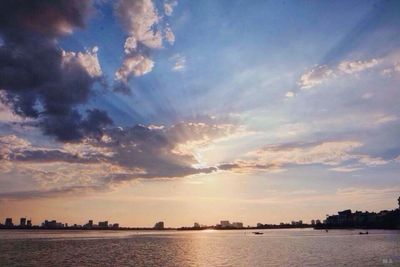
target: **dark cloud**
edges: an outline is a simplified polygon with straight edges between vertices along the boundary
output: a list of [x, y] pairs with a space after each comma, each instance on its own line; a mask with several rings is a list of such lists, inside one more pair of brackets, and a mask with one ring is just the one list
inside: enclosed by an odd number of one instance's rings
[[84, 195], [103, 191], [106, 189], [100, 186], [71, 186], [67, 187], [57, 188], [45, 190], [32, 190], [24, 191], [6, 192], [0, 193], [0, 200], [24, 200], [29, 199], [48, 198], [72, 196], [86, 194]]
[[[181, 123], [168, 128], [152, 126], [148, 127], [140, 125], [124, 129], [120, 128], [108, 129], [103, 132], [102, 138], [86, 138], [84, 143], [68, 145], [61, 148], [54, 149], [35, 147], [28, 142], [15, 136], [0, 138], [0, 142], [4, 149], [0, 151], [0, 159], [6, 160], [10, 162], [41, 163], [57, 162], [69, 164], [82, 164], [80, 167], [85, 168], [84, 164], [100, 164], [109, 170], [96, 182], [105, 185], [115, 184], [139, 178], [177, 178], [202, 173], [210, 173], [218, 170], [215, 166], [195, 167], [199, 163], [193, 153], [193, 142], [198, 148], [218, 138], [231, 134], [234, 130], [233, 125], [218, 125], [199, 123]], [[93, 112], [88, 117], [98, 120], [103, 118], [100, 112]], [[96, 176], [99, 172], [93, 172], [91, 176]], [[91, 125], [90, 120], [83, 124]]]
[[4, 43], [0, 47], [0, 88], [6, 93], [2, 95], [1, 100], [11, 106], [16, 114], [25, 117], [38, 119], [45, 134], [53, 135], [62, 141], [72, 141], [77, 140], [88, 134], [98, 134], [102, 127], [110, 124], [111, 120], [106, 113], [98, 110], [89, 110], [85, 118], [78, 112], [78, 105], [86, 103], [92, 95], [94, 83], [101, 82], [99, 67], [93, 70], [93, 63], [98, 63], [96, 55], [91, 53], [77, 53], [65, 52], [57, 46], [57, 39], [71, 32], [78, 27], [83, 27], [85, 21], [91, 10], [91, 0], [5, 0], [0, 2], [0, 36]]
[[259, 164], [252, 162], [240, 161], [238, 161], [234, 163], [224, 163], [217, 166], [218, 170], [227, 171], [232, 171], [236, 172], [245, 171], [258, 171], [256, 170], [263, 171], [270, 171], [280, 169], [278, 168], [282, 167], [277, 164]]

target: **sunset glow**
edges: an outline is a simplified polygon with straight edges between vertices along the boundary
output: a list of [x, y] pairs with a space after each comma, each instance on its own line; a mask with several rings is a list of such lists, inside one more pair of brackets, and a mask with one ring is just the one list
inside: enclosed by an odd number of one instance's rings
[[69, 1], [40, 1], [24, 6], [18, 1], [0, 1], [0, 217], [31, 218], [35, 224], [52, 217], [69, 224], [106, 220], [126, 226], [151, 226], [162, 220], [169, 227], [192, 225], [196, 222], [211, 226], [225, 219], [250, 225], [319, 219], [343, 209], [376, 211], [395, 208], [400, 189], [400, 1], [293, 1], [290, 5], [284, 1], [236, 1], [126, 0], [110, 1], [73, 0]]

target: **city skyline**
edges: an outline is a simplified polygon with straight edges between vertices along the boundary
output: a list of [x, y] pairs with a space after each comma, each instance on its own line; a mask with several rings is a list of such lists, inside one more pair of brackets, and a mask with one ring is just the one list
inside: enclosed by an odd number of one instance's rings
[[346, 209], [376, 211], [395, 208], [400, 189], [400, 104], [400, 2], [392, 0], [338, 1], [269, 1], [215, 0], [195, 1], [165, 0], [66, 0], [22, 1], [0, 0], [0, 218], [28, 216], [37, 222], [50, 217], [68, 223], [111, 218], [122, 225], [149, 226], [160, 220], [174, 228], [199, 222], [210, 225], [227, 217], [253, 226], [260, 222], [276, 224], [300, 219], [309, 222]]
[[[202, 224], [194, 222], [192, 227], [185, 226], [173, 227], [165, 227], [165, 221], [159, 221], [154, 224], [154, 227], [144, 226], [139, 227], [130, 225], [131, 226], [120, 226], [120, 224], [116, 222], [112, 223], [107, 220], [103, 221], [99, 221], [96, 225], [92, 219], [87, 220], [86, 224], [67, 223], [59, 222], [55, 220], [46, 220], [40, 225], [35, 225], [30, 217], [28, 220], [27, 217], [20, 217], [20, 224], [15, 224], [12, 217], [7, 217], [4, 224], [0, 224], [0, 228], [5, 226], [5, 227], [18, 229], [35, 228], [54, 228], [58, 229], [71, 227], [75, 229], [108, 229], [112, 230], [123, 229], [134, 229], [136, 228], [161, 230], [166, 229], [196, 229], [200, 230], [205, 228], [224, 229], [230, 228], [231, 229], [253, 228], [256, 226], [247, 225], [247, 228], [243, 222], [232, 221], [232, 223], [228, 220], [221, 220], [219, 224], [212, 225]], [[395, 225], [399, 229], [400, 197], [397, 197], [397, 203], [398, 207], [392, 210], [385, 209], [378, 212], [372, 211], [357, 211], [353, 214], [350, 209], [338, 211], [338, 215], [326, 215], [326, 219], [311, 219], [308, 224], [302, 220], [292, 220], [290, 223], [280, 222], [279, 226], [318, 226], [322, 229], [322, 226], [331, 224], [331, 227], [341, 221], [348, 220], [353, 217], [357, 218], [365, 223], [372, 218], [372, 223], [375, 223], [376, 228], [380, 223], [374, 221], [380, 216], [382, 218], [388, 215], [389, 222], [391, 226]], [[271, 226], [278, 226], [277, 224], [265, 224], [258, 222], [256, 225], [257, 228], [261, 228]]]

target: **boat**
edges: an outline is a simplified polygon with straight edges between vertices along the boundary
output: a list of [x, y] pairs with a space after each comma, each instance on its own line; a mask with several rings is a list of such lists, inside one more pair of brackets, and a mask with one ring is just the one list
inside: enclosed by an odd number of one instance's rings
[[263, 232], [253, 232], [253, 234], [258, 235], [263, 235]]
[[359, 235], [364, 235], [367, 234], [365, 235], [369, 234], [367, 230], [366, 232], [359, 232]]

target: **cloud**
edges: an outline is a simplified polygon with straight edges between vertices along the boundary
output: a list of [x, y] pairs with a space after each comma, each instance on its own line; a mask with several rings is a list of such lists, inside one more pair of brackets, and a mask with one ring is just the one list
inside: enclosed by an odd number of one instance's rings
[[174, 44], [175, 40], [175, 36], [170, 27], [166, 27], [165, 32], [165, 39], [172, 45]]
[[178, 3], [178, 2], [173, 0], [171, 1], [172, 0], [167, 0], [166, 2], [165, 0], [164, 7], [164, 12], [167, 16], [171, 16], [173, 12], [173, 10]]
[[141, 76], [149, 72], [153, 69], [154, 65], [154, 62], [149, 58], [145, 56], [138, 54], [134, 55], [125, 58], [123, 64], [118, 70], [115, 75], [116, 79], [123, 82], [127, 83], [129, 78], [133, 75], [134, 76]]
[[377, 113], [379, 114], [373, 114], [370, 119], [372, 119], [371, 121], [373, 125], [378, 125], [387, 123], [396, 121], [399, 119], [398, 116], [391, 114], [383, 114]]
[[137, 45], [137, 43], [142, 43], [147, 46], [152, 48], [161, 47], [162, 43], [161, 36], [158, 30], [153, 28], [159, 21], [156, 8], [154, 4], [151, 0], [120, 0], [116, 6], [116, 13], [122, 24], [124, 28], [129, 35], [128, 40], [129, 38], [131, 43], [136, 43], [135, 48]]
[[339, 172], [352, 172], [357, 171], [363, 169], [360, 167], [356, 167], [346, 166], [342, 166], [344, 167], [339, 167], [331, 168], [328, 170]]
[[287, 91], [289, 92], [286, 92], [285, 97], [288, 98], [293, 98], [295, 95], [295, 93], [291, 91]]
[[372, 166], [383, 165], [388, 164], [389, 161], [378, 157], [372, 157], [368, 155], [363, 155], [359, 156], [359, 163], [363, 164], [367, 166]]
[[341, 62], [338, 66], [338, 69], [342, 72], [346, 73], [347, 74], [351, 74], [363, 71], [367, 69], [375, 67], [379, 62], [379, 61], [375, 59], [372, 59], [368, 61], [345, 61]]
[[366, 92], [368, 93], [364, 93], [362, 96], [361, 95], [362, 99], [369, 99], [373, 97], [374, 95], [374, 94], [370, 92]]
[[269, 146], [251, 153], [251, 155], [256, 156], [258, 160], [265, 162], [272, 162], [279, 165], [290, 164], [304, 165], [309, 164], [340, 165], [339, 164], [352, 158], [352, 156], [349, 152], [363, 145], [359, 142], [353, 141], [329, 141], [327, 142], [295, 145], [287, 144], [288, 145]]
[[327, 66], [325, 65], [321, 65], [323, 66], [317, 66], [309, 71], [301, 75], [299, 83], [301, 89], [309, 89], [324, 82], [325, 80], [334, 75], [334, 71]]
[[86, 136], [97, 137], [101, 137], [104, 128], [112, 124], [112, 119], [108, 116], [106, 112], [96, 109], [87, 109], [86, 112], [86, 117], [82, 118], [82, 116], [77, 111], [73, 110], [68, 113], [62, 114], [61, 116], [57, 115], [48, 116], [46, 120], [42, 120], [39, 125], [43, 130], [45, 134], [52, 135], [56, 136], [60, 141], [73, 141], [80, 140]]
[[390, 77], [397, 72], [398, 73], [400, 73], [400, 62], [396, 62], [391, 66], [389, 67], [384, 69], [381, 71], [381, 75], [385, 76], [389, 76]]
[[286, 144], [269, 146], [254, 151], [247, 154], [245, 158], [236, 161], [232, 163], [227, 163], [217, 166], [221, 170], [231, 170], [236, 172], [264, 170], [269, 171], [278, 171], [291, 166], [298, 165], [310, 165], [314, 164], [330, 166], [330, 170], [342, 172], [359, 170], [367, 166], [374, 166], [387, 164], [389, 161], [363, 154], [357, 153], [354, 151], [364, 145], [356, 141], [325, 141], [327, 142], [313, 143]]
[[183, 55], [177, 54], [170, 58], [170, 60], [174, 62], [174, 64], [172, 68], [173, 71], [183, 71], [186, 67], [186, 59]]
[[57, 193], [59, 188], [73, 188], [84, 185], [90, 188], [98, 188], [102, 190], [109, 190], [123, 183], [128, 183], [137, 179], [159, 179], [184, 177], [192, 175], [217, 171], [215, 166], [197, 166], [199, 162], [196, 157], [196, 150], [209, 145], [220, 138], [233, 134], [236, 127], [230, 124], [214, 124], [181, 122], [170, 127], [148, 127], [141, 125], [123, 129], [117, 128], [104, 130], [102, 138], [85, 138], [81, 143], [67, 143], [59, 147], [41, 147], [14, 135], [5, 136], [0, 138], [0, 165], [13, 164], [6, 169], [0, 170], [0, 174], [11, 171], [18, 172], [20, 176], [26, 176], [26, 179], [33, 179], [39, 183], [40, 187]]
[[[124, 47], [125, 56], [121, 68], [118, 69], [115, 75], [116, 85], [116, 91], [128, 91], [127, 83], [131, 77], [144, 75], [150, 72], [154, 66], [154, 62], [149, 55], [152, 50], [163, 48], [163, 41], [165, 40], [172, 45], [175, 41], [175, 37], [170, 27], [164, 22], [164, 18], [160, 16], [156, 6], [152, 0], [119, 0], [115, 7], [115, 12], [128, 36], [125, 42]], [[168, 6], [168, 14], [172, 14], [174, 3], [166, 2]]]
[[62, 51], [62, 68], [67, 68], [72, 65], [79, 65], [93, 78], [102, 76], [102, 72], [98, 59], [97, 55], [98, 47], [95, 47], [91, 50], [84, 52], [70, 52]]
[[[0, 123], [21, 122], [24, 120], [19, 116], [15, 114], [11, 108], [0, 101]], [[0, 99], [1, 99], [5, 98], [6, 94], [0, 90]]]
[[372, 60], [360, 61], [343, 61], [339, 63], [336, 67], [325, 65], [318, 65], [313, 68], [300, 76], [300, 79], [298, 83], [301, 89], [309, 89], [321, 84], [334, 77], [340, 77], [340, 75], [347, 74], [347, 75], [354, 74], [361, 72], [374, 67], [378, 65], [380, 61], [376, 59], [370, 59]]
[[25, 200], [29, 199], [48, 198], [62, 197], [80, 195], [93, 193], [101, 191], [105, 191], [103, 187], [95, 186], [69, 186], [67, 187], [56, 188], [45, 190], [29, 190], [25, 191], [5, 192], [0, 193], [0, 199], [15, 200]]
[[[55, 136], [60, 141], [77, 141], [87, 133], [92, 133], [85, 123], [89, 120], [95, 122], [93, 118], [85, 117], [78, 111], [78, 106], [87, 103], [93, 93], [93, 84], [102, 82], [102, 74], [96, 53], [98, 48], [84, 52], [67, 52], [58, 47], [57, 39], [71, 33], [76, 28], [82, 28], [86, 19], [91, 12], [92, 1], [88, 0], [55, 0], [33, 1], [28, 4], [24, 1], [7, 1], [0, 2], [0, 36], [4, 42], [0, 47], [0, 87], [3, 91], [0, 100], [12, 109], [14, 113], [22, 117], [38, 120], [38, 126], [42, 128], [44, 133]], [[108, 117], [99, 121], [96, 131], [106, 122], [110, 122]], [[90, 116], [91, 110], [86, 115]]]

